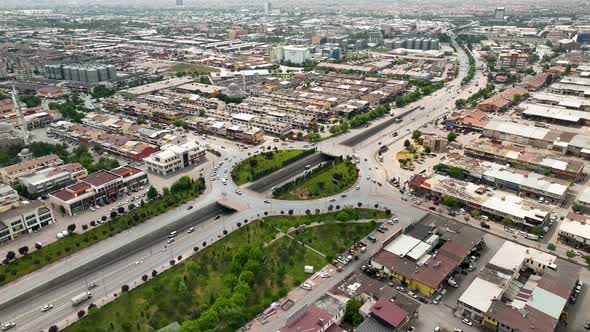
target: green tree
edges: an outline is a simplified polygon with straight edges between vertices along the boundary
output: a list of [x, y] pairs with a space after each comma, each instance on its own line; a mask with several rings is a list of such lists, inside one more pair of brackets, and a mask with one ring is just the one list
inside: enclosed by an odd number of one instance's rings
[[424, 149], [424, 151], [426, 154], [430, 154], [431, 153], [431, 149], [430, 146], [425, 146]]
[[447, 140], [450, 142], [452, 142], [456, 140], [458, 136], [458, 134], [454, 132], [449, 132], [447, 136]]
[[422, 133], [422, 132], [418, 130], [414, 130], [412, 133], [412, 138], [413, 140], [417, 140], [421, 137]]
[[553, 251], [557, 250], [556, 249], [556, 245], [554, 243], [550, 243], [547, 245], [547, 249]]
[[532, 227], [532, 233], [535, 235], [539, 236], [543, 234], [543, 230], [541, 226], [540, 225], [536, 225]]
[[152, 186], [150, 186], [149, 191], [148, 189], [147, 196], [148, 200], [152, 200], [156, 198], [158, 196], [158, 192], [156, 188]]
[[362, 305], [362, 303], [358, 300], [354, 298], [348, 301], [346, 305], [345, 313], [343, 319], [343, 321], [347, 322], [351, 324], [356, 327], [357, 326], [363, 321], [363, 317], [360, 315], [359, 310]]
[[481, 215], [480, 211], [474, 209], [473, 211], [472, 209], [470, 213], [473, 218], [477, 218]]
[[411, 145], [411, 142], [410, 141], [406, 139], [404, 142], [404, 146], [407, 150]]
[[449, 167], [447, 171], [448, 175], [454, 178], [463, 178], [464, 176], [464, 169], [463, 169], [459, 167]]
[[444, 205], [449, 207], [452, 208], [456, 207], [458, 203], [458, 199], [452, 196], [446, 195], [443, 199], [443, 203]]
[[572, 258], [576, 256], [576, 255], [572, 250], [568, 250], [566, 253], [566, 255], [568, 258]]
[[512, 220], [506, 217], [503, 217], [501, 221], [502, 225], [506, 226], [507, 227], [511, 225], [512, 224]]

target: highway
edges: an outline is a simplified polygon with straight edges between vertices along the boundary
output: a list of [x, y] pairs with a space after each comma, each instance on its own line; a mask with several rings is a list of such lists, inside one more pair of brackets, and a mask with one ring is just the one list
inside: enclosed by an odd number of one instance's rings
[[[151, 277], [151, 270], [161, 271], [169, 266], [169, 261], [180, 255], [185, 259], [188, 255], [194, 254], [193, 247], [201, 248], [204, 241], [209, 245], [220, 237], [224, 229], [231, 231], [236, 229], [236, 223], [247, 219], [251, 221], [263, 216], [265, 211], [272, 215], [292, 209], [295, 214], [304, 214], [306, 209], [327, 211], [329, 204], [356, 207], [358, 202], [363, 203], [363, 207], [371, 207], [375, 204], [391, 209], [406, 225], [419, 220], [426, 212], [402, 203], [399, 192], [386, 182], [386, 173], [375, 157], [379, 140], [388, 145], [405, 140], [413, 130], [449, 112], [454, 106], [455, 98], [466, 98], [478, 79], [479, 71], [471, 83], [464, 87], [460, 87], [460, 81], [467, 71], [467, 56], [460, 50], [459, 57], [461, 64], [459, 77], [437, 92], [395, 112], [402, 112], [423, 104], [401, 123], [390, 126], [352, 147], [341, 145], [343, 141], [391, 118], [376, 120], [369, 128], [355, 129], [348, 133], [317, 143], [318, 150], [331, 155], [357, 154], [361, 157], [359, 181], [333, 203], [327, 198], [309, 201], [293, 201], [271, 200], [267, 204], [265, 195], [241, 187], [242, 196], [236, 193], [237, 188], [228, 173], [236, 162], [248, 157], [247, 151], [236, 147], [221, 149], [222, 157], [206, 163], [204, 173], [208, 188], [207, 192], [195, 200], [134, 227], [123, 233], [98, 243], [71, 256], [0, 288], [0, 323], [15, 322], [17, 326], [9, 331], [46, 331], [50, 325], [58, 324], [62, 328], [76, 320], [76, 313], [82, 309], [86, 310], [90, 302], [100, 306], [114, 298], [112, 294], [120, 291], [122, 285], [134, 286], [142, 282], [140, 277], [146, 274]], [[51, 290], [36, 292], [34, 296], [17, 303], [9, 303], [12, 299], [91, 261], [123, 247], [128, 243], [155, 232], [175, 221], [186, 217], [201, 209], [222, 199], [241, 202], [245, 207], [239, 212], [220, 217], [217, 221], [214, 217], [190, 220], [197, 230], [193, 233], [179, 232], [174, 243], [168, 245], [166, 236], [135, 252], [130, 253], [96, 269], [79, 274], [67, 282], [53, 285]], [[76, 307], [71, 304], [70, 298], [86, 290], [89, 283], [97, 283], [96, 287], [92, 289], [93, 298]], [[226, 186], [219, 180], [211, 181], [213, 163], [223, 163], [218, 172], [219, 176], [229, 178]], [[44, 313], [39, 309], [50, 302], [55, 307]], [[288, 144], [296, 148], [308, 143]], [[390, 136], [395, 130], [400, 134], [396, 137]], [[265, 146], [286, 147], [271, 143]], [[186, 210], [188, 205], [194, 205], [193, 210]]]

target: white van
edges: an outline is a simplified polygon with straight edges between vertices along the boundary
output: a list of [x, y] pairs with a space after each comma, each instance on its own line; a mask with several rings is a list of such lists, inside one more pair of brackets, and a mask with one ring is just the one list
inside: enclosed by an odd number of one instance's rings
[[538, 236], [534, 234], [527, 233], [524, 237], [530, 240], [538, 241], [539, 240], [539, 236]]
[[177, 231], [173, 231], [169, 233], [168, 237], [171, 238], [175, 237], [177, 235]]

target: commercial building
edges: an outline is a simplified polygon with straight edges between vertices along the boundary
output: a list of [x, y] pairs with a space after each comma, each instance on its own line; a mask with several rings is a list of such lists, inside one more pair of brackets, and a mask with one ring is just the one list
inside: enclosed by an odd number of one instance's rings
[[491, 97], [482, 101], [477, 105], [477, 109], [481, 111], [488, 112], [495, 112], [508, 110], [506, 109], [515, 103], [515, 96], [519, 95], [522, 96], [528, 93], [527, 89], [519, 87], [514, 88], [509, 88], [503, 91], [497, 93]]
[[393, 332], [398, 331], [406, 331], [410, 324], [412, 315], [405, 310], [396, 303], [383, 297], [374, 303], [372, 307], [369, 310], [369, 315], [355, 330], [356, 332], [389, 331]]
[[2, 183], [12, 186], [16, 185], [18, 182], [20, 177], [25, 177], [30, 175], [34, 173], [39, 170], [50, 167], [58, 166], [64, 163], [56, 154], [51, 154], [46, 156], [40, 157], [35, 159], [27, 160], [17, 164], [8, 166], [0, 169], [0, 178], [2, 181]]
[[497, 7], [495, 10], [494, 15], [494, 19], [499, 20], [504, 20], [505, 12], [505, 7]]
[[512, 50], [507, 52], [501, 53], [498, 55], [497, 66], [500, 69], [514, 69], [518, 71], [526, 71], [528, 64], [528, 54], [519, 52], [519, 51]]
[[4, 212], [0, 213], [0, 244], [20, 237], [28, 233], [35, 232], [48, 225], [54, 223], [54, 218], [51, 209], [45, 206], [42, 201], [33, 201], [19, 207], [8, 210]]
[[480, 211], [484, 214], [489, 214], [492, 218], [500, 220], [500, 219], [507, 218], [530, 229], [536, 226], [543, 227], [545, 222], [549, 220], [552, 209], [546, 205], [543, 205], [536, 202], [507, 192], [493, 191], [481, 185], [463, 181], [438, 174], [430, 175], [416, 175], [410, 181], [409, 186], [419, 195], [442, 199], [447, 196], [456, 198], [459, 204], [468, 208]]
[[[299, 310], [295, 311], [287, 320], [286, 324], [277, 331], [282, 332], [299, 332], [306, 331], [308, 332], [341, 331], [338, 326], [343, 319], [346, 307], [347, 297], [333, 294], [329, 291], [312, 304], [302, 306]], [[272, 306], [263, 313], [265, 316], [273, 313], [277, 308]]]
[[139, 169], [127, 166], [123, 166], [109, 171], [99, 171], [79, 179], [76, 183], [58, 191], [53, 192], [49, 194], [50, 200], [53, 206], [64, 210], [69, 215], [74, 215], [96, 205], [100, 206], [111, 203], [122, 197], [124, 194], [139, 190], [139, 188], [148, 184], [148, 178], [146, 173]]
[[[383, 248], [371, 259], [370, 264], [373, 268], [399, 281], [404, 285], [430, 298], [447, 285], [447, 281], [450, 276], [460, 264], [474, 249], [482, 244], [483, 238], [481, 231], [466, 226], [450, 225], [440, 221], [428, 218], [407, 228], [405, 233], [397, 232], [394, 237], [384, 244]], [[438, 248], [437, 252], [433, 251]]]
[[469, 130], [482, 131], [487, 124], [489, 120], [489, 114], [478, 110], [462, 110], [460, 111], [453, 111], [449, 117], [445, 121], [445, 127], [446, 127], [452, 130], [460, 129], [465, 130]]
[[206, 157], [206, 150], [195, 142], [190, 141], [183, 144], [177, 145], [168, 145], [162, 146], [160, 151], [144, 158], [148, 171], [165, 176], [172, 174], [179, 170], [194, 165]]
[[539, 89], [544, 86], [547, 82], [548, 78], [552, 75], [548, 72], [542, 72], [532, 76], [530, 76], [526, 77], [520, 85], [530, 91], [535, 91]]
[[302, 65], [307, 61], [311, 59], [311, 53], [309, 47], [298, 47], [290, 45], [288, 46], [278, 46], [272, 49], [271, 50], [271, 58], [278, 63], [289, 63], [297, 65]]
[[527, 103], [523, 103], [518, 107], [521, 111], [521, 113], [525, 118], [564, 125], [586, 125], [590, 124], [590, 112], [579, 110], [574, 110], [565, 108], [546, 105]]
[[560, 203], [564, 201], [571, 185], [569, 181], [554, 178], [544, 175], [532, 172], [516, 169], [502, 164], [464, 156], [457, 153], [452, 153], [447, 155], [445, 159], [441, 161], [441, 167], [436, 171], [447, 171], [452, 168], [459, 170], [462, 176], [472, 181], [479, 182], [491, 185], [499, 189], [506, 189], [515, 191], [526, 196], [543, 197], [545, 202]]
[[585, 187], [580, 194], [577, 199], [577, 203], [581, 206], [589, 210], [590, 210], [590, 187]]
[[19, 206], [19, 196], [17, 192], [13, 188], [9, 186], [4, 184], [0, 184], [0, 213]]
[[551, 174], [555, 176], [569, 179], [578, 180], [583, 179], [584, 162], [576, 159], [554, 154], [549, 150], [533, 148], [518, 144], [503, 142], [487, 139], [478, 139], [468, 143], [464, 146], [465, 154], [473, 157], [505, 164], [508, 163], [514, 167], [526, 169], [542, 174]]
[[513, 122], [492, 120], [488, 122], [483, 131], [484, 136], [490, 138], [551, 150], [564, 155], [568, 154], [590, 158], [590, 136], [573, 132], [569, 132], [549, 129], [542, 126], [535, 126]]
[[590, 253], [590, 216], [570, 212], [569, 211], [564, 220], [559, 225], [559, 230], [558, 234], [560, 241], [573, 247]]
[[431, 151], [433, 153], [438, 153], [443, 152], [447, 148], [448, 142], [447, 138], [445, 137], [440, 136], [432, 134], [425, 134], [420, 137], [420, 139], [424, 147], [428, 147]]
[[567, 302], [574, 289], [577, 279], [577, 268], [574, 264], [564, 261], [557, 267], [557, 257], [538, 250], [520, 245], [507, 240], [475, 279], [459, 298], [457, 314], [471, 320], [475, 323], [481, 325], [485, 330], [504, 332], [512, 331], [535, 332], [541, 331], [546, 332], [555, 331], [559, 322], [567, 318]]
[[579, 97], [571, 96], [565, 96], [557, 94], [545, 93], [537, 92], [531, 94], [530, 100], [536, 103], [545, 104], [561, 107], [574, 110], [590, 111], [590, 100]]
[[89, 174], [86, 169], [79, 163], [71, 163], [64, 165], [43, 169], [25, 177], [20, 177], [19, 180], [20, 184], [26, 188], [29, 194], [36, 195], [42, 195], [62, 188], [73, 183], [78, 179]]

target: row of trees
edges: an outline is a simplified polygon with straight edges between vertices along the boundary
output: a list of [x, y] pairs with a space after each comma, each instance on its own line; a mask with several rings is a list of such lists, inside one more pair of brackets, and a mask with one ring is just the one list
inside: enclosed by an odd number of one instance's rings
[[410, 84], [411, 84], [417, 88], [413, 91], [404, 95], [396, 97], [395, 102], [398, 107], [402, 107], [406, 105], [416, 101], [420, 99], [424, 96], [430, 95], [437, 90], [443, 87], [445, 83], [444, 81], [432, 82], [424, 80], [410, 80]]
[[349, 120], [343, 120], [337, 125], [330, 127], [330, 133], [334, 135], [346, 132], [351, 128], [359, 127], [368, 123], [368, 122], [381, 117], [389, 113], [391, 109], [388, 104], [382, 104], [373, 109], [368, 112], [360, 114], [354, 116]]
[[494, 95], [495, 87], [493, 83], [488, 83], [485, 88], [481, 88], [475, 93], [466, 99], [457, 99], [455, 102], [455, 106], [460, 109], [468, 104], [474, 108], [477, 104], [478, 100], [485, 99], [489, 98]]

